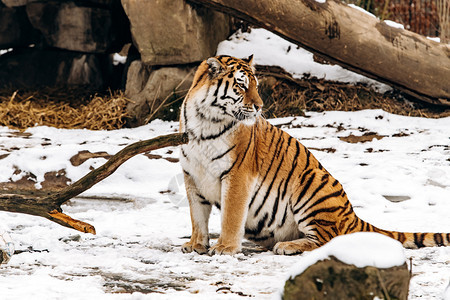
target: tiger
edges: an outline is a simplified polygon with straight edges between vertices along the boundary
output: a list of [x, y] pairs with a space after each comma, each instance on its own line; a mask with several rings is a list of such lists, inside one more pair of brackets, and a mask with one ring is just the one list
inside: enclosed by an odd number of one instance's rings
[[[321, 164], [307, 148], [283, 130], [270, 124], [261, 114], [263, 102], [258, 92], [258, 84], [253, 63], [253, 56], [243, 59], [223, 55], [208, 58], [200, 64], [194, 76], [193, 82], [180, 108], [180, 131], [188, 135], [189, 142], [181, 146], [180, 161], [184, 175], [185, 187], [190, 209], [192, 232], [190, 240], [182, 245], [181, 249], [185, 254], [194, 251], [200, 254], [225, 254], [232, 255], [242, 251], [242, 239], [244, 238], [272, 251], [276, 254], [291, 255], [313, 250], [323, 245], [336, 236], [358, 232], [376, 232], [398, 240], [405, 248], [416, 248], [432, 246], [449, 246], [450, 233], [406, 233], [380, 229], [359, 218], [355, 213], [342, 186]], [[221, 215], [221, 231], [217, 243], [210, 248], [208, 224], [212, 206], [219, 207]]]

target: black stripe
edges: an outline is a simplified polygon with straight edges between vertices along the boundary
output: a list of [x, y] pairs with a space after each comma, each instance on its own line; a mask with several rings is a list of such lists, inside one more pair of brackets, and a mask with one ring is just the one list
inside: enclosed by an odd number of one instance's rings
[[315, 216], [318, 214], [322, 213], [327, 212], [331, 213], [337, 211], [340, 207], [338, 206], [336, 207], [329, 207], [321, 209], [315, 210], [314, 211], [310, 213], [306, 216], [298, 221], [298, 225], [299, 224], [310, 218]]
[[252, 128], [251, 133], [251, 135], [247, 146], [242, 156], [242, 158], [238, 166], [238, 168], [240, 167], [244, 160], [247, 154], [251, 144], [253, 140], [253, 137], [254, 131]]
[[187, 131], [187, 114], [186, 103], [184, 103], [183, 107], [184, 123], [185, 130]]
[[197, 196], [203, 200], [206, 200], [206, 198], [202, 195], [198, 193], [196, 193]]
[[277, 193], [274, 205], [273, 206], [272, 213], [271, 217], [267, 226], [270, 227], [275, 219], [275, 218], [278, 208], [280, 193], [280, 189], [282, 184], [284, 180], [284, 178], [280, 183], [278, 187]]
[[406, 238], [405, 233], [401, 232], [398, 232], [398, 236], [397, 238], [399, 242], [403, 244], [405, 242]]
[[414, 235], [414, 242], [418, 248], [421, 248], [426, 246], [423, 243], [425, 235], [425, 233], [416, 233], [412, 234]]
[[219, 90], [222, 84], [223, 80], [223, 78], [220, 78], [217, 83], [217, 87], [213, 95], [213, 96], [217, 97], [218, 93]]
[[319, 232], [318, 228], [314, 228], [310, 230], [316, 233], [315, 234], [318, 238], [319, 240], [319, 238], [326, 241], [328, 239], [324, 239], [326, 238]]
[[268, 215], [266, 212], [263, 217], [259, 220], [256, 228], [255, 229], [251, 229], [247, 228], [245, 230], [245, 234], [254, 235], [258, 235], [264, 227], [264, 225], [268, 217]]
[[235, 160], [230, 168], [221, 173], [220, 177], [219, 175], [220, 180], [223, 180], [223, 177], [228, 174], [235, 165], [237, 161], [238, 160]]
[[[341, 190], [334, 192], [325, 196], [323, 196], [316, 201], [312, 204], [306, 209], [304, 210], [306, 211], [319, 204], [333, 197], [339, 196], [341, 194]], [[293, 214], [298, 213], [298, 211], [302, 209], [306, 204], [310, 202], [308, 199], [297, 211]], [[341, 208], [340, 206], [339, 208]]]
[[215, 139], [219, 137], [231, 129], [236, 124], [233, 122], [231, 122], [227, 125], [226, 125], [224, 129], [220, 132], [219, 133], [210, 135], [205, 137], [206, 136], [201, 135], [200, 139], [202, 140], [206, 140]]
[[206, 76], [207, 72], [204, 72], [195, 83], [191, 88], [191, 90], [196, 87], [205, 76]]
[[234, 145], [226, 151], [223, 153], [211, 159], [211, 161], [213, 161], [219, 159], [223, 157], [232, 150], [236, 147], [236, 144]]
[[200, 204], [205, 205], [211, 205], [211, 203], [205, 200], [206, 201], [201, 201]]
[[351, 209], [351, 204], [349, 202], [347, 198], [346, 197], [346, 202], [341, 206], [341, 210], [342, 209], [337, 216], [341, 218], [343, 217], [341, 215], [345, 213], [345, 217], [348, 213], [348, 210], [346, 213], [346, 210], [350, 207]]
[[277, 178], [277, 175], [279, 171], [280, 170], [284, 160], [284, 153], [283, 155], [278, 166], [271, 182], [261, 203], [261, 204], [255, 212], [254, 216], [256, 217], [259, 213], [262, 208], [265, 204], [269, 196], [272, 189], [274, 183]]
[[300, 181], [300, 185], [302, 185], [307, 176], [314, 170], [312, 169], [308, 169], [310, 170], [305, 171], [301, 174]]
[[447, 239], [447, 243], [450, 243], [450, 233], [447, 233], [446, 236]]
[[299, 155], [300, 149], [297, 141], [296, 146], [296, 152], [293, 161], [294, 161], [292, 165], [291, 169], [285, 182], [285, 184], [283, 188], [283, 191], [281, 199], [284, 199], [285, 196], [287, 191], [287, 186], [297, 166], [297, 160]]
[[213, 204], [217, 207], [216, 208], [220, 210], [221, 208], [221, 207], [220, 203], [215, 203]]
[[281, 223], [277, 226], [280, 227], [282, 227], [284, 224], [286, 220], [287, 216], [287, 212], [288, 204], [287, 206], [286, 204], [285, 209]]
[[270, 234], [265, 236], [259, 237], [248, 237], [249, 240], [256, 242], [260, 242], [265, 241], [269, 239], [274, 237], [274, 233], [272, 232], [270, 232]]
[[181, 152], [183, 156], [187, 158], [187, 155], [184, 150], [182, 146], [181, 148]]
[[335, 180], [332, 185], [334, 187], [339, 183], [338, 180], [335, 179]]
[[184, 170], [183, 169], [183, 173], [188, 176], [190, 176], [190, 173]]
[[307, 157], [305, 167], [304, 169], [306, 170], [309, 166], [310, 162], [310, 159], [311, 153], [308, 149], [304, 148], [306, 152]]
[[329, 182], [327, 181], [323, 181], [313, 192], [307, 201], [308, 202], [309, 202], [315, 197], [318, 192], [322, 190], [324, 186]]
[[355, 217], [350, 225], [349, 225], [344, 233], [345, 234], [349, 233], [347, 232], [352, 232], [356, 227], [358, 224], [358, 219], [356, 218]]
[[[315, 177], [315, 173], [313, 173], [306, 183], [303, 187], [303, 188], [297, 199], [297, 200], [294, 206], [295, 206], [299, 203], [300, 203], [310, 187]], [[307, 203], [308, 202], [304, 202], [300, 207], [294, 211], [294, 214], [298, 213], [302, 207], [303, 208]]]
[[228, 80], [225, 82], [224, 93], [224, 94], [219, 98], [224, 99], [227, 97], [227, 93], [229, 85], [229, 81]]

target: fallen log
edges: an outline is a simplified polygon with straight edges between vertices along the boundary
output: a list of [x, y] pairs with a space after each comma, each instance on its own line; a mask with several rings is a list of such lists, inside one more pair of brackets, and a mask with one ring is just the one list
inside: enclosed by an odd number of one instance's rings
[[282, 37], [312, 52], [325, 60], [360, 74], [387, 84], [416, 98], [429, 103], [440, 105], [450, 106], [450, 45], [432, 41], [418, 34], [405, 30], [393, 27], [357, 9], [352, 8], [341, 1], [331, 0], [301, 0], [297, 1], [283, 0], [188, 0], [188, 2], [198, 4], [224, 12], [269, 30]]
[[117, 170], [117, 168], [130, 158], [138, 154], [170, 146], [176, 146], [187, 143], [188, 139], [186, 134], [179, 133], [169, 134], [170, 135], [159, 136], [155, 138], [134, 143], [129, 145], [110, 158], [105, 164], [89, 173], [74, 183], [59, 191], [47, 194], [43, 192], [33, 195], [14, 193], [0, 194], [0, 210], [5, 211], [28, 214], [43, 217], [62, 225], [82, 232], [95, 234], [95, 227], [89, 224], [72, 218], [62, 212], [61, 205], [80, 194], [107, 177]]

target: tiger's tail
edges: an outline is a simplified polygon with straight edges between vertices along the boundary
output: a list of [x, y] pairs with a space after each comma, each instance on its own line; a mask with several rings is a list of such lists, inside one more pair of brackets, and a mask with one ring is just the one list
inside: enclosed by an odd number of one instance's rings
[[405, 248], [414, 249], [426, 247], [445, 246], [450, 246], [450, 233], [421, 233], [401, 232], [385, 230], [379, 228], [369, 223], [362, 220], [357, 217], [357, 223], [360, 223], [354, 228], [358, 230], [352, 232], [374, 232], [382, 234], [390, 237], [394, 239], [399, 241]]

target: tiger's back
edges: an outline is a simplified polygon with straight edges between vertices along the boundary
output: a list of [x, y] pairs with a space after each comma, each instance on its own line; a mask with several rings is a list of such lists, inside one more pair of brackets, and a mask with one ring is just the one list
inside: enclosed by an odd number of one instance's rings
[[210, 249], [209, 253], [238, 253], [243, 236], [280, 254], [293, 254], [316, 248], [338, 235], [361, 231], [375, 231], [397, 239], [407, 247], [440, 246], [449, 244], [450, 234], [424, 233], [401, 233], [378, 229], [357, 217], [340, 183], [329, 174], [316, 159], [302, 144], [280, 129], [273, 126], [260, 116], [262, 102], [257, 91], [257, 83], [250, 62], [225, 56], [208, 59], [200, 65], [191, 88], [183, 104], [180, 122], [180, 130], [189, 133], [189, 143], [182, 146], [181, 162], [185, 175], [186, 189], [190, 205], [193, 234], [191, 240], [182, 247], [185, 252], [195, 251], [205, 254], [209, 249], [208, 222], [212, 204], [222, 209], [222, 231], [217, 244]]

